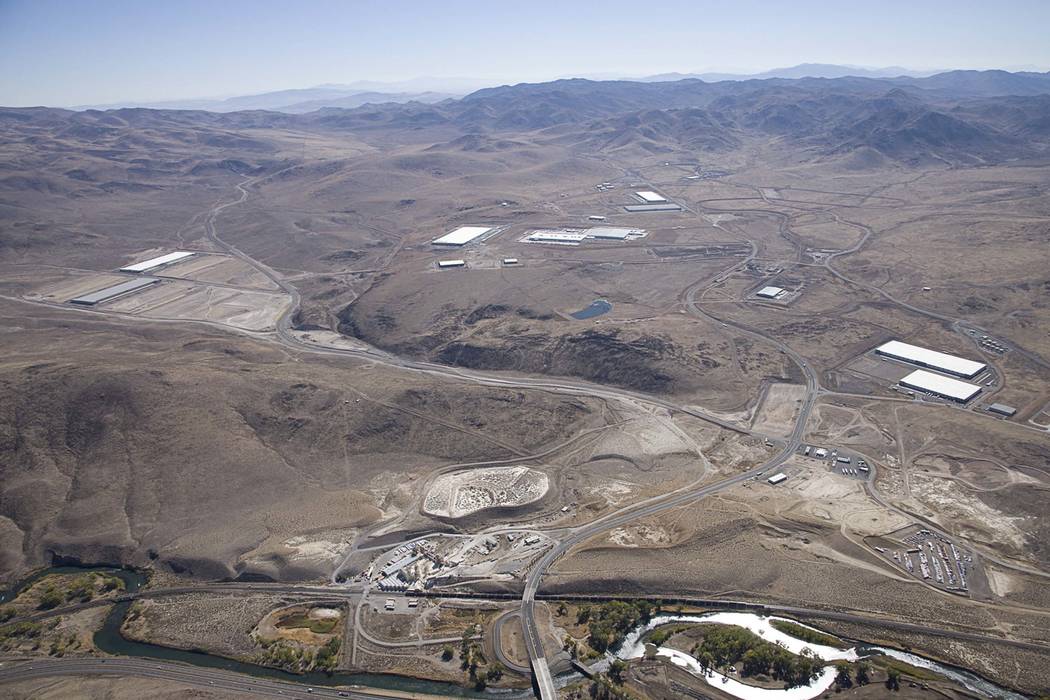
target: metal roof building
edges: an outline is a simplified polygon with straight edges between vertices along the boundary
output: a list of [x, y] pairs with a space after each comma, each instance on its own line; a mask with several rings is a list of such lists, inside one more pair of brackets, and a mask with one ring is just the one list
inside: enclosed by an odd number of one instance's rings
[[158, 278], [141, 277], [124, 282], [71, 299], [70, 303], [86, 306], [91, 306], [131, 293], [160, 282]]
[[986, 369], [986, 364], [935, 351], [894, 340], [886, 343], [876, 348], [876, 353], [881, 355], [912, 364], [933, 369], [948, 374], [969, 379]]
[[782, 288], [774, 286], [767, 286], [756, 292], [757, 296], [765, 298], [773, 299], [777, 298], [786, 291]]
[[594, 227], [587, 231], [588, 236], [597, 239], [625, 240], [633, 235], [638, 236], [644, 235], [644, 231], [640, 229], [612, 227]]
[[585, 232], [576, 232], [545, 230], [536, 230], [528, 235], [524, 240], [531, 242], [554, 243], [572, 245], [577, 245], [589, 235]]
[[191, 256], [196, 253], [185, 251], [177, 251], [168, 254], [120, 268], [120, 271], [124, 272], [139, 273], [176, 262]]
[[663, 203], [668, 201], [664, 196], [652, 191], [639, 191], [635, 192], [635, 196], [647, 203]]
[[774, 485], [781, 483], [787, 479], [787, 475], [781, 472], [773, 475], [766, 480], [771, 484]]
[[462, 246], [483, 235], [493, 230], [493, 227], [477, 226], [462, 226], [432, 241], [432, 245], [455, 246]]
[[994, 403], [988, 406], [987, 411], [995, 413], [1007, 417], [1012, 417], [1016, 412], [1016, 408], [1011, 406], [999, 403]]
[[464, 260], [459, 259], [457, 260], [446, 260], [438, 261], [437, 266], [442, 269], [448, 268], [464, 267], [466, 263]]
[[636, 213], [655, 211], [679, 211], [683, 208], [675, 203], [668, 202], [666, 203], [627, 205], [623, 206], [627, 212]]
[[899, 385], [962, 403], [967, 402], [981, 392], [981, 386], [971, 384], [923, 370], [915, 370], [900, 380]]

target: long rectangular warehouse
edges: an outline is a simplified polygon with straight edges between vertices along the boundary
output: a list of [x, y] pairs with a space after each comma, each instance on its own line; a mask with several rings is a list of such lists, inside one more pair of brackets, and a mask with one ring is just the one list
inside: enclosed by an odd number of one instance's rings
[[888, 357], [912, 364], [937, 370], [945, 373], [964, 378], [972, 378], [986, 369], [986, 364], [935, 351], [894, 340], [886, 343], [876, 348], [876, 353]]
[[493, 227], [479, 226], [462, 226], [432, 241], [432, 245], [455, 246], [462, 246], [487, 233], [493, 229]]
[[668, 203], [647, 204], [625, 205], [624, 208], [627, 212], [635, 213], [655, 211], [679, 211], [683, 208], [676, 203], [666, 202]]
[[634, 193], [638, 198], [647, 203], [662, 203], [667, 202], [667, 199], [661, 195], [653, 191], [639, 191]]
[[159, 283], [160, 279], [148, 277], [140, 277], [80, 296], [70, 300], [70, 303], [87, 306], [93, 306], [102, 302], [137, 291], [146, 287]]
[[194, 252], [182, 251], [177, 251], [168, 254], [120, 268], [121, 272], [141, 273], [159, 267], [170, 264], [194, 255]]
[[915, 370], [900, 380], [899, 385], [962, 403], [968, 402], [981, 391], [981, 387], [923, 370]]

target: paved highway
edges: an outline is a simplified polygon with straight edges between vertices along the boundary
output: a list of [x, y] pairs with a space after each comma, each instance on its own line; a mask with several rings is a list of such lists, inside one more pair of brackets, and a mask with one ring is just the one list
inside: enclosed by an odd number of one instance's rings
[[290, 698], [352, 698], [356, 700], [389, 700], [393, 698], [409, 698], [415, 700], [430, 700], [439, 696], [406, 692], [352, 688], [340, 689], [259, 678], [223, 670], [179, 664], [161, 661], [117, 658], [104, 659], [90, 658], [65, 658], [14, 662], [5, 661], [0, 669], [0, 685], [41, 678], [95, 676], [126, 677], [131, 676], [169, 682], [175, 682], [212, 690], [218, 695], [243, 694], [249, 697]]

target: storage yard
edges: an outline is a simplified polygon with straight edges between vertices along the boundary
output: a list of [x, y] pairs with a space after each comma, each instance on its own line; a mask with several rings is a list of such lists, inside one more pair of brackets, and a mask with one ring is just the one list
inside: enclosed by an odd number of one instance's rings
[[920, 526], [911, 526], [880, 539], [873, 547], [884, 559], [892, 562], [895, 567], [926, 583], [960, 595], [970, 595], [978, 571], [973, 552], [947, 537]]
[[461, 518], [489, 508], [509, 508], [527, 505], [544, 497], [549, 487], [549, 479], [545, 473], [523, 466], [496, 467], [467, 470], [440, 475], [431, 485], [425, 497], [423, 511], [427, 514], [449, 518]]

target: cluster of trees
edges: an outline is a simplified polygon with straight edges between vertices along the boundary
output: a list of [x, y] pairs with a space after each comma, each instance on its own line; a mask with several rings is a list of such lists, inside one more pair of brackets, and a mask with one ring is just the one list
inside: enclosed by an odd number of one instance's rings
[[588, 689], [590, 697], [594, 700], [631, 700], [635, 697], [622, 687], [624, 680], [624, 673], [626, 669], [626, 664], [619, 660], [614, 662], [608, 674], [596, 674], [589, 685]]
[[[840, 661], [836, 663], [836, 675], [834, 683], [837, 690], [844, 690], [853, 687], [854, 683], [854, 677], [851, 677], [851, 667], [849, 663], [844, 661]], [[870, 681], [870, 669], [866, 662], [860, 662], [856, 665], [855, 674], [855, 683], [859, 686], [868, 684]]]
[[92, 572], [78, 576], [71, 580], [64, 591], [52, 583], [47, 584], [42, 593], [38, 605], [38, 609], [49, 610], [65, 603], [74, 601], [85, 602], [92, 600], [97, 593], [106, 593], [123, 587], [123, 581], [116, 576]]
[[284, 640], [259, 640], [264, 649], [261, 660], [262, 664], [274, 666], [298, 673], [308, 672], [316, 670], [330, 672], [337, 666], [341, 641], [338, 637], [334, 637], [315, 651]]
[[770, 625], [779, 631], [812, 644], [816, 644], [839, 648], [844, 648], [840, 640], [832, 635], [811, 629], [795, 622], [784, 620], [772, 620]]
[[[470, 682], [476, 690], [484, 690], [488, 684], [500, 680], [503, 675], [503, 666], [497, 662], [488, 665], [480, 644], [473, 637], [476, 631], [475, 626], [470, 626], [464, 632], [460, 647], [460, 654], [461, 668], [468, 672]], [[444, 647], [442, 654], [442, 658], [447, 661], [452, 659], [451, 647]]]
[[594, 606], [584, 606], [580, 608], [577, 617], [577, 624], [588, 624], [588, 643], [594, 651], [603, 652], [617, 644], [635, 625], [647, 623], [659, 609], [658, 605], [643, 600], [631, 602], [613, 601]]
[[10, 650], [19, 644], [22, 640], [39, 637], [43, 629], [42, 623], [32, 622], [21, 622], [5, 625], [0, 628], [0, 650]]
[[315, 668], [327, 671], [331, 671], [336, 667], [338, 660], [338, 656], [341, 646], [341, 639], [337, 636], [332, 636], [317, 652], [315, 656], [314, 663]]
[[693, 655], [704, 670], [725, 669], [740, 663], [742, 676], [765, 675], [784, 682], [786, 688], [810, 684], [820, 673], [824, 664], [823, 660], [808, 650], [803, 650], [802, 654], [796, 655], [777, 645], [767, 642], [749, 631], [738, 627], [726, 626], [717, 626], [706, 632], [702, 641], [693, 647]]

